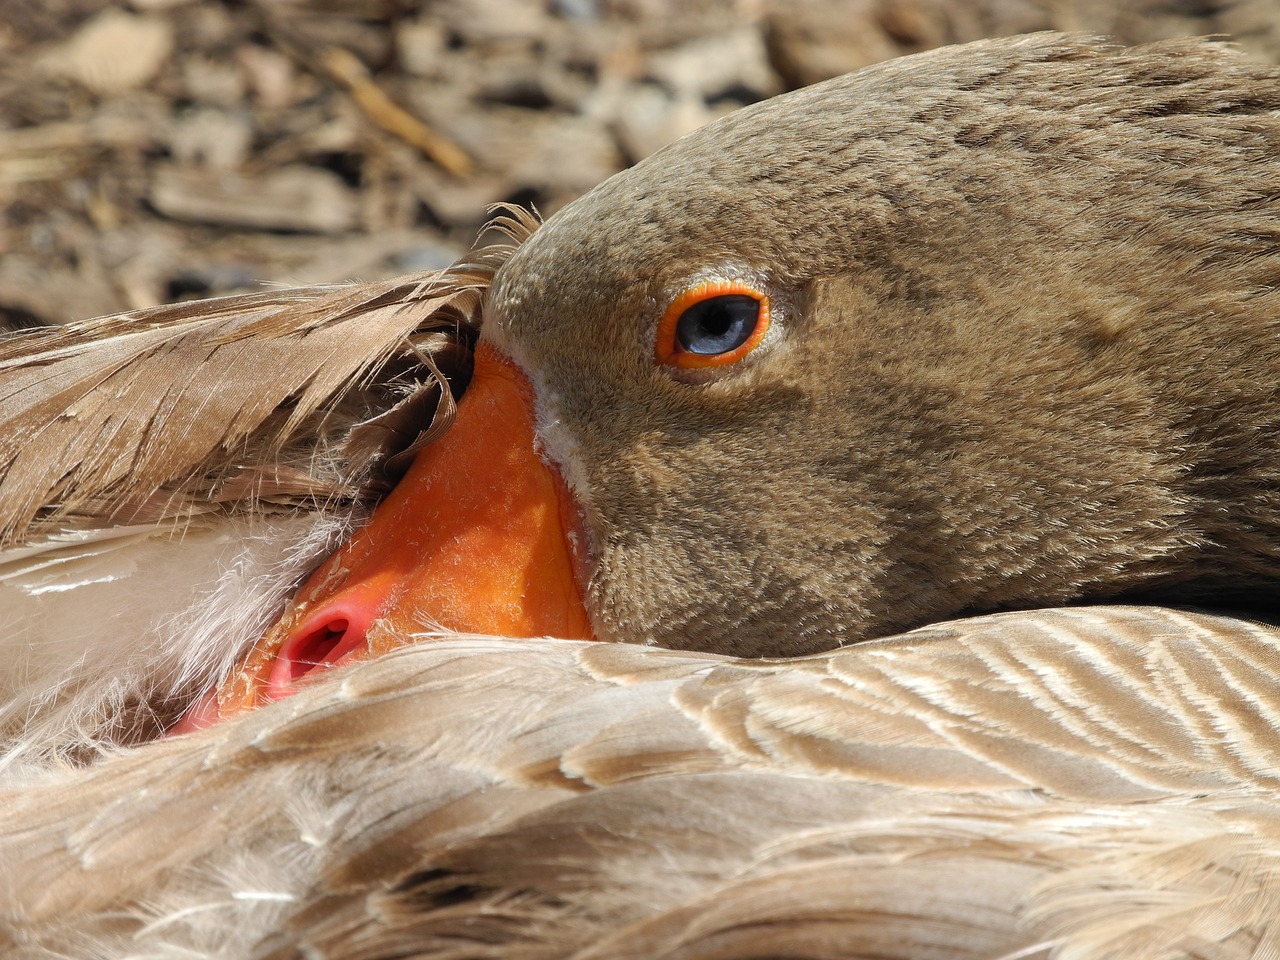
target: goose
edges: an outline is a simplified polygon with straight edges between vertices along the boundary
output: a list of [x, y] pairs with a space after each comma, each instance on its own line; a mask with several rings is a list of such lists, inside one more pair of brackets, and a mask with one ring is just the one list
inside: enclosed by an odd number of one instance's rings
[[9, 631], [0, 830], [0, 942], [13, 957], [1265, 957], [1276, 952], [1274, 595], [1280, 572], [1276, 197], [1280, 72], [1199, 40], [1130, 49], [1050, 33], [931, 51], [745, 108], [617, 176], [538, 227], [513, 212], [497, 220], [509, 238], [435, 277], [173, 307], [0, 340], [0, 524], [11, 544], [0, 560]]

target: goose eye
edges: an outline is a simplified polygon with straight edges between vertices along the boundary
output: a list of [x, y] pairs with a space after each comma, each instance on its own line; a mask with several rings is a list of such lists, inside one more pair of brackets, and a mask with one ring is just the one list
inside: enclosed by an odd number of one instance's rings
[[656, 354], [659, 362], [682, 368], [707, 368], [736, 362], [756, 347], [763, 338], [769, 324], [769, 298], [757, 290], [739, 282], [714, 282], [700, 285], [685, 292], [669, 306], [658, 328]]

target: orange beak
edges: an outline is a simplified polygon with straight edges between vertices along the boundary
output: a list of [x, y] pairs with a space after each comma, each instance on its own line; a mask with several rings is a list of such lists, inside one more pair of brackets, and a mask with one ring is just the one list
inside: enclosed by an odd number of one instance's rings
[[594, 639], [577, 580], [574, 550], [580, 542], [577, 510], [557, 472], [542, 461], [535, 447], [532, 387], [521, 372], [499, 353], [483, 343], [477, 350], [472, 381], [459, 404], [456, 422], [443, 437], [419, 454], [408, 472], [363, 527], [312, 575], [281, 620], [268, 632], [220, 690], [191, 709], [171, 732], [186, 733], [295, 692], [297, 682], [334, 666], [371, 658], [412, 640], [425, 629], [521, 637], [552, 636], [571, 639]]

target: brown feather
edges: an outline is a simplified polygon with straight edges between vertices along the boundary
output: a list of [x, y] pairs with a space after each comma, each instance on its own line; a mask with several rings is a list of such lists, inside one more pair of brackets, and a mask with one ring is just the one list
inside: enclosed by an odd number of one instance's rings
[[[15, 543], [58, 526], [153, 521], [242, 500], [318, 500], [365, 496], [376, 478], [372, 466], [397, 451], [361, 432], [355, 443], [343, 446], [350, 424], [392, 406], [397, 389], [439, 396], [438, 375], [429, 357], [468, 343], [478, 319], [481, 293], [513, 247], [498, 243], [439, 273], [376, 283], [262, 293], [207, 302], [178, 304], [6, 337], [0, 347], [0, 545]], [[528, 214], [510, 211], [494, 223], [518, 243], [536, 224]], [[466, 354], [453, 351], [448, 373], [464, 381]]]

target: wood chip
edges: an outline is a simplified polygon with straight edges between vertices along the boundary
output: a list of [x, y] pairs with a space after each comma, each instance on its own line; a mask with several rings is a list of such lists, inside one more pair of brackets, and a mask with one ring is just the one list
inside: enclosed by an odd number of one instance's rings
[[162, 215], [184, 221], [270, 230], [324, 233], [336, 233], [351, 229], [357, 224], [359, 209], [355, 192], [333, 173], [312, 167], [294, 166], [253, 177], [171, 166], [157, 168], [149, 196], [150, 202]]
[[339, 47], [331, 47], [325, 53], [323, 59], [324, 66], [333, 77], [350, 91], [352, 97], [369, 119], [382, 128], [416, 147], [445, 170], [457, 176], [464, 176], [471, 172], [472, 164], [470, 158], [457, 144], [431, 130], [424, 122], [397, 104], [374, 82], [361, 62], [351, 52]]
[[83, 26], [69, 41], [49, 52], [42, 61], [46, 68], [74, 79], [93, 92], [102, 96], [122, 93], [142, 86], [155, 76], [170, 54], [174, 41], [172, 26], [167, 20], [156, 17], [130, 14], [116, 9], [108, 9]]

